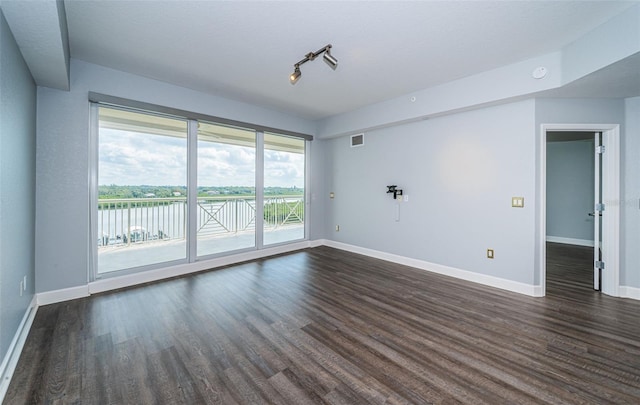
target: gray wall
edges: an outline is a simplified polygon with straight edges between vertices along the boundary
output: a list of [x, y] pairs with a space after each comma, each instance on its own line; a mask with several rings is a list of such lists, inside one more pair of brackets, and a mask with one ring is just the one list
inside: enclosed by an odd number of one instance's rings
[[621, 254], [621, 261], [622, 271], [620, 280], [622, 285], [640, 288], [640, 97], [636, 97], [625, 100], [625, 135], [622, 140], [621, 149], [624, 157], [622, 163], [622, 189], [623, 195], [621, 230], [622, 235]]
[[594, 240], [594, 224], [593, 217], [588, 216], [589, 212], [593, 211], [594, 201], [594, 140], [585, 141], [555, 142], [547, 142], [547, 209], [546, 214], [547, 236], [575, 239], [588, 243]]
[[624, 99], [572, 99], [550, 98], [536, 99], [536, 124], [538, 132], [539, 130], [539, 125], [552, 123], [557, 124], [619, 124], [624, 125]]
[[[366, 132], [364, 146], [350, 149], [348, 136], [331, 140], [326, 160], [329, 175], [327, 191], [336, 192], [334, 201], [322, 196], [327, 203], [327, 237], [332, 240], [528, 284], [534, 282], [534, 234], [535, 156], [534, 101], [530, 100]], [[409, 197], [409, 201], [400, 203], [400, 220], [395, 222], [393, 199], [386, 193], [386, 185], [397, 184]], [[525, 196], [525, 208], [511, 208], [511, 196]], [[486, 259], [486, 248], [495, 249], [495, 260]], [[340, 232], [335, 232], [335, 225], [340, 225]]]
[[[67, 92], [38, 87], [37, 136], [37, 160], [36, 291], [41, 292], [86, 285], [88, 280], [89, 262], [88, 258], [89, 228], [89, 110], [88, 95], [89, 91], [145, 102], [287, 130], [313, 134], [316, 124], [299, 118], [243, 103], [229, 100], [188, 89], [79, 61], [71, 60], [71, 91]], [[321, 215], [322, 209], [316, 209], [317, 214]]]
[[326, 218], [326, 197], [327, 193], [326, 188], [327, 177], [326, 153], [328, 141], [318, 139], [311, 142], [311, 152], [309, 156], [311, 164], [310, 171], [310, 182], [307, 186], [311, 190], [310, 203], [311, 208], [310, 217], [307, 217], [307, 225], [309, 228], [309, 239], [312, 240], [324, 239], [326, 234], [325, 228]]
[[[4, 356], [33, 297], [34, 291], [34, 261], [35, 193], [36, 86], [3, 15], [0, 11], [0, 230], [0, 312], [0, 358]], [[27, 290], [22, 297], [19, 293], [20, 281], [27, 275]]]
[[[540, 184], [540, 123], [587, 124], [621, 124], [623, 179], [627, 183], [637, 181], [637, 171], [628, 174], [628, 166], [638, 154], [637, 150], [628, 148], [629, 140], [625, 130], [625, 101], [620, 99], [536, 99], [450, 115], [417, 123], [396, 126], [367, 132], [364, 148], [349, 148], [349, 137], [332, 139], [325, 158], [329, 175], [326, 192], [334, 191], [337, 197], [332, 201], [325, 196], [327, 222], [325, 230], [328, 239], [533, 285], [540, 285], [539, 241], [540, 197], [536, 191]], [[410, 196], [410, 201], [400, 205], [400, 222], [393, 219], [394, 202], [383, 192], [387, 184], [399, 184]], [[628, 283], [639, 267], [638, 259], [626, 249], [621, 270], [622, 284]], [[622, 247], [630, 243], [625, 239], [631, 234], [636, 235], [636, 228], [627, 229], [627, 212], [622, 210]], [[525, 196], [525, 208], [521, 210], [510, 207], [510, 196]], [[495, 249], [496, 259], [488, 261], [485, 257], [487, 247]], [[637, 102], [627, 102], [627, 110], [637, 107]], [[629, 191], [623, 190], [623, 198], [628, 198]], [[340, 232], [334, 230], [335, 225], [340, 225]]]

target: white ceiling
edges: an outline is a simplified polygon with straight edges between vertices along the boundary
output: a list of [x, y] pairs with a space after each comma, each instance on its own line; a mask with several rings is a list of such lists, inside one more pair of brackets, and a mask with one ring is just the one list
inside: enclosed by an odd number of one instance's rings
[[[73, 58], [237, 100], [247, 102], [311, 119], [319, 119], [353, 110], [360, 107], [558, 50], [635, 4], [638, 1], [276, 1], [91, 1], [65, 0], [70, 54]], [[320, 60], [302, 65], [302, 78], [294, 87], [287, 81], [293, 65], [311, 51], [315, 51], [329, 43], [333, 45], [332, 53], [340, 62], [335, 72]], [[638, 77], [635, 69], [617, 67], [633, 79]], [[629, 86], [619, 85], [621, 89], [629, 92]], [[595, 82], [601, 86], [602, 77]]]

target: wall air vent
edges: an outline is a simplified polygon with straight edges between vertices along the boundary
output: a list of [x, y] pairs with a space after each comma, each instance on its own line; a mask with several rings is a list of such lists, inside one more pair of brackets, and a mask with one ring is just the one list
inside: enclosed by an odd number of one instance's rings
[[352, 146], [350, 147], [356, 147], [363, 146], [364, 144], [364, 133], [362, 133], [360, 134], [352, 135], [350, 139], [351, 141], [350, 145]]

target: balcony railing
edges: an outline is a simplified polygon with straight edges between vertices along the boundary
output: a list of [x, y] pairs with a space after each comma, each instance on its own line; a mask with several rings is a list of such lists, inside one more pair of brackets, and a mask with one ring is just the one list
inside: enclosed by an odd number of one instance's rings
[[[186, 197], [165, 198], [98, 199], [98, 247], [121, 246], [163, 240], [185, 239], [187, 232], [187, 206]], [[255, 196], [217, 196], [213, 197], [198, 197], [197, 202], [197, 237], [216, 236], [254, 230], [256, 222], [256, 203]], [[304, 223], [304, 203], [303, 196], [264, 196], [264, 224], [265, 230], [278, 228], [284, 226]]]

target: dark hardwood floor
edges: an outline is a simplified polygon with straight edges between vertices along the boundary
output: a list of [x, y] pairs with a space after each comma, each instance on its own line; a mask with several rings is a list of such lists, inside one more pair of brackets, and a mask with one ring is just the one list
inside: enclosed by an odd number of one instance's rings
[[640, 302], [605, 296], [591, 290], [590, 249], [549, 244], [548, 295], [544, 298], [533, 298], [462, 281], [326, 247], [321, 247], [150, 285], [47, 306], [40, 307], [4, 402], [8, 404], [263, 404], [400, 404], [405, 403], [530, 404], [640, 404]]

